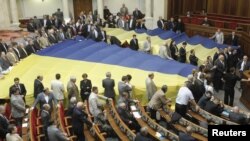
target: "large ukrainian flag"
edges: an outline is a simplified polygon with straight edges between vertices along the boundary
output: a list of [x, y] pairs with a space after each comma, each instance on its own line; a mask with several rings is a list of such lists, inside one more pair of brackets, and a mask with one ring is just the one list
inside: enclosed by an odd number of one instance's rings
[[[223, 48], [227, 47], [227, 45], [224, 45], [218, 44], [212, 40], [198, 35], [190, 38], [184, 33], [178, 34], [172, 31], [166, 31], [158, 28], [153, 30], [145, 30], [139, 29], [132, 31], [124, 31], [123, 29], [115, 28], [106, 28], [107, 34], [110, 35], [116, 36], [117, 38], [123, 42], [127, 41], [128, 43], [132, 38], [132, 34], [136, 34], [138, 39], [140, 48], [142, 49], [143, 43], [146, 39], [147, 36], [151, 36], [151, 40], [152, 52], [154, 55], [158, 55], [159, 50], [160, 46], [165, 45], [163, 44], [168, 43], [168, 46], [173, 39], [178, 45], [178, 47], [180, 47], [182, 42], [186, 41], [188, 44], [186, 48], [187, 52], [187, 58], [190, 54], [190, 50], [194, 48], [197, 58], [198, 56], [199, 61], [198, 62], [199, 64], [203, 64], [207, 57], [208, 56], [213, 56], [220, 48], [224, 49]], [[189, 61], [189, 59], [186, 60]]]
[[145, 80], [147, 77], [149, 72], [154, 72], [155, 76], [154, 81], [159, 89], [164, 84], [168, 85], [168, 90], [167, 97], [175, 98], [178, 88], [183, 85], [187, 75], [190, 74], [195, 67], [188, 64], [184, 64], [171, 60], [164, 60], [157, 56], [145, 54], [146, 53], [138, 52], [128, 49], [124, 49], [114, 45], [109, 45], [103, 42], [97, 42], [90, 40], [86, 40], [80, 37], [74, 40], [68, 40], [47, 48], [39, 52], [38, 54], [34, 54], [23, 60], [7, 75], [5, 79], [0, 80], [0, 98], [8, 98], [8, 91], [13, 82], [14, 77], [19, 77], [21, 82], [24, 83], [27, 89], [27, 95], [26, 97], [28, 104], [33, 103], [33, 89], [34, 79], [39, 75], [43, 75], [44, 77], [43, 83], [45, 87], [50, 87], [51, 80], [55, 79], [55, 74], [60, 73], [62, 77], [61, 79], [66, 87], [69, 78], [73, 75], [77, 77], [77, 85], [79, 85], [82, 73], [87, 73], [89, 79], [91, 79], [93, 86], [98, 86], [100, 93], [103, 93], [102, 81], [105, 77], [106, 72], [110, 71], [115, 82], [116, 86], [115, 89], [117, 92], [117, 84], [123, 75], [132, 74], [132, 79], [131, 83], [134, 87], [133, 91], [134, 97], [140, 100], [145, 104], [147, 100], [145, 93]]

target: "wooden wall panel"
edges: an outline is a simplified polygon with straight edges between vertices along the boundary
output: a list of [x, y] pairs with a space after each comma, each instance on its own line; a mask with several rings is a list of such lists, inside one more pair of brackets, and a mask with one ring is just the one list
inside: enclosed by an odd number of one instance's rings
[[229, 15], [240, 16], [246, 17], [250, 17], [250, 11], [249, 9], [250, 5], [250, 1], [248, 0], [208, 0], [207, 3], [207, 12], [209, 13], [213, 13]]
[[87, 15], [89, 11], [92, 11], [93, 13], [92, 8], [92, 0], [73, 0], [74, 11], [74, 15], [75, 17], [73, 18], [77, 19], [81, 11], [85, 11]]

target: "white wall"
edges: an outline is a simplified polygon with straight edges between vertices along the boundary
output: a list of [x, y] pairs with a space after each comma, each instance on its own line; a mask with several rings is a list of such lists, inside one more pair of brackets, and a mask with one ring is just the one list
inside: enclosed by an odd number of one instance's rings
[[0, 0], [0, 4], [1, 2], [0, 7], [0, 28], [8, 27], [10, 24], [9, 13], [8, 9], [8, 5], [7, 0]]
[[[131, 15], [135, 8], [137, 8], [142, 11], [141, 12], [145, 13], [145, 0], [104, 0], [104, 6], [107, 6], [109, 9], [111, 13], [115, 13], [115, 14], [119, 12], [121, 7], [122, 7], [123, 2], [124, 3], [128, 9], [128, 10]], [[97, 6], [93, 6], [93, 10], [95, 10], [94, 8]], [[94, 0], [92, 1], [97, 1], [95, 0]]]
[[18, 12], [22, 12], [23, 13], [18, 15], [23, 17], [18, 17], [21, 18], [27, 18], [35, 16], [40, 17], [44, 15], [45, 14], [51, 15], [52, 13], [56, 12], [58, 8], [60, 8], [62, 12], [62, 0], [18, 0], [20, 4], [17, 5], [21, 8], [17, 8], [22, 10]]

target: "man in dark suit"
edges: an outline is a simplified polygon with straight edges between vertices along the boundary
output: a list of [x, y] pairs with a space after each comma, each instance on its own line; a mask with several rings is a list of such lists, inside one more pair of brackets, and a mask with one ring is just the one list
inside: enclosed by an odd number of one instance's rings
[[174, 31], [177, 33], [181, 33], [185, 31], [184, 24], [179, 17], [177, 24], [176, 22], [176, 25]]
[[158, 22], [157, 20], [157, 24], [158, 28], [165, 30], [165, 22], [166, 22], [163, 18], [162, 20], [162, 16], [160, 16]]
[[138, 38], [137, 40], [136, 35], [133, 35], [133, 39], [130, 40], [130, 49], [137, 51], [139, 49]]
[[130, 30], [134, 30], [136, 27], [136, 20], [133, 15], [132, 17], [131, 15], [131, 17], [128, 22], [128, 29]]
[[8, 51], [8, 45], [2, 41], [1, 37], [0, 39], [0, 52], [5, 52], [5, 55]]
[[1, 140], [5, 139], [6, 135], [8, 132], [9, 121], [8, 120], [5, 116], [5, 107], [2, 105], [0, 105], [0, 140], [3, 139]]
[[241, 125], [243, 124], [247, 124], [247, 120], [245, 116], [239, 112], [239, 108], [236, 106], [234, 107], [233, 107], [232, 111], [233, 109], [233, 111], [229, 113], [229, 117], [230, 121], [236, 122], [237, 123]]
[[37, 97], [32, 107], [32, 109], [39, 103], [41, 111], [42, 110], [44, 109], [43, 105], [45, 104], [49, 104], [50, 106], [50, 113], [53, 109], [53, 102], [55, 106], [57, 105], [57, 101], [53, 94], [49, 91], [49, 88], [45, 88], [44, 91], [37, 95]]
[[112, 45], [114, 44], [121, 47], [121, 42], [117, 37], [108, 35], [107, 38], [108, 40], [106, 41]]
[[104, 19], [107, 20], [111, 14], [109, 8], [108, 10], [107, 6], [104, 6]]
[[191, 135], [193, 131], [192, 132], [192, 127], [191, 126], [187, 126], [186, 128], [186, 132], [179, 132], [179, 141], [196, 141], [196, 139], [191, 136], [193, 135]]
[[222, 77], [226, 72], [226, 63], [224, 61], [224, 55], [221, 54], [215, 62], [214, 64], [215, 68], [214, 73], [213, 84], [215, 91], [219, 92], [217, 91], [222, 88], [222, 80], [221, 82]]
[[230, 72], [225, 74], [223, 77], [223, 81], [225, 82], [224, 85], [224, 103], [230, 106], [233, 106], [234, 100], [234, 95], [235, 93], [234, 88], [236, 84], [237, 81], [250, 81], [246, 79], [241, 79], [240, 77], [235, 74], [235, 69], [234, 67], [229, 69]]
[[34, 44], [32, 40], [29, 40], [29, 43], [26, 47], [26, 53], [27, 51], [28, 55], [32, 55], [31, 54], [36, 52], [36, 50], [34, 46]]
[[24, 84], [20, 83], [19, 84], [20, 80], [17, 76], [15, 79], [14, 77], [14, 85], [12, 85], [9, 89], [9, 94], [10, 98], [12, 93], [13, 94], [14, 93], [10, 90], [14, 90], [12, 89], [15, 88], [19, 89], [20, 96], [21, 94], [25, 103], [25, 97], [27, 92]]
[[84, 127], [84, 123], [88, 125], [90, 128], [92, 125], [93, 124], [89, 121], [88, 120], [88, 115], [83, 111], [84, 107], [84, 103], [82, 102], [78, 102], [75, 108], [74, 109], [72, 119], [72, 125], [74, 134], [77, 136], [77, 141], [85, 141], [85, 137], [83, 133]]
[[107, 36], [106, 32], [102, 27], [98, 33], [98, 40], [101, 41], [107, 42]]
[[173, 17], [171, 17], [169, 22], [168, 23], [168, 27], [167, 25], [168, 30], [174, 31], [173, 30], [175, 29], [176, 25], [176, 23]]
[[48, 139], [48, 135], [47, 128], [48, 128], [51, 117], [50, 114], [50, 105], [48, 104], [44, 104], [43, 107], [43, 111], [42, 109], [41, 115], [42, 123], [45, 136], [46, 139]]
[[233, 30], [232, 34], [229, 35], [226, 41], [226, 43], [231, 45], [234, 46], [238, 46], [238, 41], [239, 37], [236, 35], [234, 31]]
[[142, 19], [143, 17], [143, 15], [140, 10], [137, 9], [139, 8], [135, 8], [134, 12], [133, 10], [133, 15], [136, 20], [138, 19]]
[[39, 93], [43, 92], [44, 88], [42, 81], [43, 80], [43, 76], [39, 76], [41, 75], [37, 76], [37, 79], [35, 79], [34, 84], [34, 98], [36, 98], [38, 94], [41, 94]]
[[218, 99], [211, 99], [211, 100], [207, 102], [204, 108], [204, 110], [205, 110], [210, 113], [217, 116], [220, 116], [221, 114], [224, 110], [224, 106], [221, 100], [220, 102]]
[[27, 25], [27, 31], [32, 32], [36, 31], [35, 30], [35, 26], [33, 20], [34, 19], [30, 19], [29, 23]]
[[27, 57], [28, 55], [27, 51], [26, 50], [23, 45], [22, 43], [21, 45], [17, 46], [19, 48], [17, 48], [20, 54], [20, 59], [23, 59]]
[[148, 128], [146, 127], [142, 127], [140, 130], [139, 134], [138, 132], [135, 138], [135, 141], [152, 141], [152, 140], [148, 135]]
[[197, 103], [205, 92], [206, 91], [205, 89], [204, 82], [205, 78], [205, 74], [201, 73], [199, 78], [194, 81], [194, 90], [193, 95], [196, 102]]
[[80, 92], [82, 100], [83, 101], [88, 100], [88, 98], [91, 92], [92, 86], [91, 80], [87, 79], [88, 76], [85, 72], [82, 76], [83, 80], [81, 81], [80, 82], [80, 87], [81, 91]]
[[139, 131], [140, 129], [140, 127], [134, 118], [132, 114], [129, 110], [128, 111], [126, 107], [128, 106], [124, 103], [120, 103], [118, 106], [118, 110], [117, 111], [120, 117], [125, 124], [129, 126], [128, 127], [131, 129], [135, 129], [133, 130]]
[[114, 101], [115, 97], [115, 93], [114, 88], [115, 86], [115, 82], [112, 78], [111, 80], [111, 74], [112, 73], [108, 72], [106, 74], [106, 79], [103, 79], [102, 81], [102, 85], [104, 89], [104, 96], [109, 97], [107, 98], [112, 98]]
[[241, 76], [242, 77], [243, 76], [243, 72], [247, 70], [250, 70], [250, 62], [248, 60], [248, 56], [244, 55], [246, 56], [243, 56], [243, 59], [237, 63], [237, 70], [238, 68]]
[[48, 39], [51, 44], [55, 44], [59, 42], [58, 41], [55, 35], [54, 36], [54, 31], [52, 28], [49, 32], [48, 37]]
[[182, 46], [179, 50], [179, 61], [182, 63], [186, 63], [186, 49], [185, 49], [187, 44], [188, 43], [184, 42], [183, 41]]

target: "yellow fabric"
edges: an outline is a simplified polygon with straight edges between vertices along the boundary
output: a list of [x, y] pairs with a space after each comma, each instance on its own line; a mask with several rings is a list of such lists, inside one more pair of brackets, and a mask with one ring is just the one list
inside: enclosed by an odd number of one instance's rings
[[[112, 28], [113, 29], [107, 28], [105, 28], [106, 31], [108, 35], [116, 36], [121, 42], [128, 41], [128, 44], [132, 38], [132, 34], [136, 34], [138, 39], [140, 49], [142, 49], [143, 43], [149, 35], [145, 34], [147, 33], [139, 34], [133, 31], [126, 31], [122, 29]], [[206, 48], [200, 44], [196, 45], [189, 45], [188, 43], [187, 48], [187, 60], [189, 63], [189, 58], [188, 58], [190, 54], [189, 51], [192, 49], [194, 49], [197, 57], [199, 58], [198, 64], [203, 64], [207, 57], [208, 56], [213, 56], [216, 51], [217, 53], [218, 49], [218, 48], [214, 47], [216, 48], [210, 49]], [[151, 36], [151, 40], [152, 52], [153, 55], [158, 55], [159, 50], [160, 46], [164, 45], [166, 43], [170, 44], [171, 40], [171, 39], [164, 40], [157, 36]], [[182, 44], [178, 44], [178, 47], [182, 46], [180, 45]]]
[[[13, 79], [16, 77], [20, 77], [20, 82], [25, 84], [27, 91], [27, 97], [26, 95], [27, 104], [30, 105], [34, 102], [33, 95], [33, 89], [34, 79], [39, 75], [44, 75], [43, 85], [50, 88], [50, 82], [55, 78], [55, 73], [60, 73], [62, 78], [61, 79], [64, 84], [65, 88], [70, 77], [72, 75], [76, 76], [77, 80], [76, 84], [79, 87], [80, 80], [82, 79], [81, 75], [84, 73], [88, 73], [88, 78], [92, 80], [92, 85], [98, 87], [100, 93], [103, 93], [102, 81], [105, 77], [106, 72], [110, 71], [114, 80], [115, 78], [115, 86], [116, 93], [118, 96], [118, 90], [117, 85], [123, 75], [131, 74], [133, 78], [132, 79], [131, 84], [134, 86], [133, 91], [134, 97], [146, 104], [147, 100], [145, 93], [145, 80], [149, 72], [137, 69], [124, 67], [119, 66], [88, 62], [79, 61], [59, 58], [39, 56], [40, 55], [32, 55], [27, 58], [14, 67], [10, 74], [6, 75], [5, 79], [0, 80], [0, 99], [8, 98], [9, 88], [13, 83]], [[171, 98], [174, 103], [176, 95], [180, 86], [182, 86], [186, 78], [178, 75], [174, 75], [159, 73], [155, 72], [155, 76], [154, 81], [158, 88], [164, 84], [168, 85], [167, 97]]]

